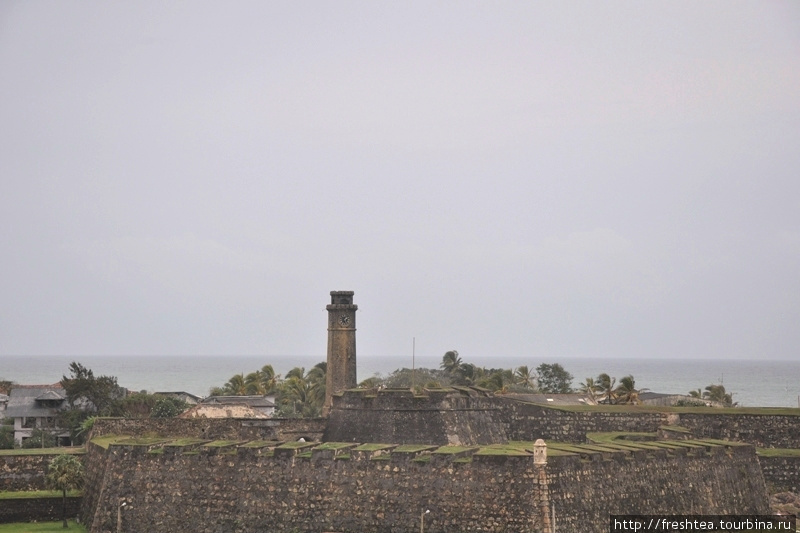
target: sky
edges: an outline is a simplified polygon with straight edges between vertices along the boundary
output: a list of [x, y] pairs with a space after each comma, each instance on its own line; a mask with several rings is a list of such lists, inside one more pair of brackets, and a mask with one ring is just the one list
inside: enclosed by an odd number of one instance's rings
[[469, 362], [505, 357], [800, 359], [800, 4], [794, 1], [338, 2], [133, 2], [5, 0], [0, 12], [0, 355], [325, 355], [329, 291], [355, 290], [359, 353], [377, 355], [430, 355], [456, 349]]

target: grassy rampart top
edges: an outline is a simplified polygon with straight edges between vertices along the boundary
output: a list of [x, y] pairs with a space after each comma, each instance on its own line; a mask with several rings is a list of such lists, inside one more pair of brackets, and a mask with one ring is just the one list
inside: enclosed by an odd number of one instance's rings
[[676, 407], [641, 405], [548, 405], [515, 399], [514, 401], [536, 405], [547, 409], [570, 412], [621, 413], [682, 413], [712, 415], [746, 415], [769, 416], [800, 416], [800, 408], [760, 407], [740, 407], [724, 408], [702, 407]]
[[56, 447], [54, 448], [38, 448], [22, 449], [0, 450], [0, 456], [14, 456], [37, 455], [51, 455], [74, 454], [81, 454], [85, 453], [85, 447]]
[[[253, 450], [269, 457], [279, 451], [293, 453], [299, 458], [311, 458], [314, 451], [344, 452], [335, 454], [336, 459], [350, 459], [349, 451], [376, 452], [374, 460], [386, 460], [393, 454], [406, 454], [426, 462], [432, 456], [448, 456], [460, 462], [469, 462], [473, 456], [533, 457], [534, 442], [520, 441], [482, 446], [401, 445], [374, 443], [311, 442], [259, 441], [240, 442], [234, 441], [191, 441], [187, 438], [171, 439], [167, 437], [140, 438], [115, 436], [98, 438], [91, 441], [106, 448], [111, 445], [150, 447], [160, 453], [165, 447], [188, 448], [186, 453], [197, 454], [196, 444], [201, 444], [201, 448], [210, 449], [225, 447], [236, 453], [236, 449]], [[614, 453], [630, 453], [637, 450], [648, 452], [660, 450], [672, 452], [679, 449], [702, 451], [715, 447], [726, 447], [749, 446], [745, 444], [711, 439], [683, 440], [656, 440], [656, 433], [634, 433], [615, 432], [611, 433], [594, 433], [589, 436], [590, 443], [576, 444], [547, 441], [547, 456], [586, 455]], [[772, 451], [766, 453], [776, 454]]]

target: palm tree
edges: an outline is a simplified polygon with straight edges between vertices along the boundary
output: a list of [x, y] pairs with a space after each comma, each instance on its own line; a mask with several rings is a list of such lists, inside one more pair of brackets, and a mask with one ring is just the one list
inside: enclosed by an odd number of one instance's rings
[[320, 415], [325, 396], [327, 363], [322, 361], [305, 373], [303, 367], [295, 367], [286, 374], [286, 378], [279, 387], [277, 401], [284, 407], [284, 411], [292, 406], [291, 413], [298, 414], [303, 417], [316, 417]]
[[243, 396], [248, 395], [248, 385], [243, 374], [236, 374], [229, 379], [222, 388], [221, 391], [223, 395], [238, 396]]
[[637, 405], [640, 403], [639, 394], [647, 390], [648, 389], [636, 389], [634, 377], [631, 374], [620, 379], [620, 383], [615, 392], [618, 397], [620, 403], [626, 404]]
[[62, 491], [62, 511], [63, 527], [68, 529], [67, 516], [67, 508], [66, 503], [67, 491], [81, 488], [83, 485], [83, 464], [73, 455], [64, 454], [56, 457], [49, 463], [46, 479], [46, 483], [49, 488]]
[[689, 392], [689, 396], [693, 398], [697, 398], [699, 399], [703, 397], [702, 391], [699, 387], [698, 389], [690, 391]]
[[475, 385], [483, 377], [484, 373], [483, 369], [477, 367], [473, 364], [469, 363], [464, 363], [459, 366], [458, 373], [457, 384], [466, 386]]
[[706, 387], [703, 393], [703, 399], [722, 403], [728, 407], [732, 407], [737, 404], [733, 402], [732, 397], [733, 393], [727, 393], [723, 384], [715, 385], [712, 384]]
[[266, 391], [263, 385], [263, 373], [257, 370], [258, 371], [248, 373], [244, 380], [245, 384], [245, 389], [248, 395], [264, 395]]
[[593, 377], [586, 377], [584, 382], [580, 384], [579, 388], [579, 392], [588, 396], [592, 403], [597, 403], [598, 393], [600, 389], [598, 384]]
[[599, 395], [599, 402], [611, 404], [615, 403], [616, 397], [615, 390], [616, 378], [610, 377], [607, 373], [602, 373], [597, 377], [596, 384]]
[[526, 364], [517, 368], [514, 373], [514, 383], [523, 387], [527, 389], [536, 389], [536, 375]]
[[440, 366], [448, 375], [453, 376], [458, 372], [462, 364], [462, 361], [458, 354], [458, 351], [454, 350], [450, 350], [445, 353], [443, 357], [442, 362]]
[[272, 365], [269, 364], [262, 367], [261, 371], [261, 383], [266, 395], [275, 391], [280, 381], [280, 375], [276, 374]]

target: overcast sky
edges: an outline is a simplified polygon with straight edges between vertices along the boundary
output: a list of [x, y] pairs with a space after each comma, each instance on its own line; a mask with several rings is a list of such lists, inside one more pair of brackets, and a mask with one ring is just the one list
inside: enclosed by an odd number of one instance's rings
[[330, 290], [355, 290], [359, 354], [409, 354], [414, 336], [418, 354], [437, 355], [456, 348], [465, 360], [480, 362], [494, 356], [672, 357], [793, 359], [800, 357], [800, 2], [647, 2], [199, 2], [4, 1], [0, 13], [0, 354], [213, 354], [324, 355]]

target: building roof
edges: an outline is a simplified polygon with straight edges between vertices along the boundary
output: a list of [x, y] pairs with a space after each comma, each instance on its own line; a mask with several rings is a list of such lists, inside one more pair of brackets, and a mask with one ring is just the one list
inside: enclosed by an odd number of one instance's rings
[[66, 399], [66, 394], [63, 388], [50, 386], [16, 386], [11, 389], [5, 416], [10, 418], [27, 417], [42, 417], [53, 416], [57, 408], [50, 407], [41, 405], [37, 400], [42, 400], [50, 402], [57, 401], [62, 401]]
[[536, 393], [529, 394], [519, 393], [510, 393], [503, 396], [507, 397], [538, 404], [551, 405], [592, 405], [597, 404], [586, 395], [582, 394], [558, 394]]
[[157, 395], [170, 397], [177, 398], [186, 398], [194, 401], [194, 403], [200, 403], [203, 399], [202, 397], [185, 391], [159, 391], [152, 394]]
[[245, 405], [252, 408], [275, 408], [274, 397], [270, 396], [210, 396], [201, 401], [202, 404], [235, 405]]
[[207, 404], [201, 403], [191, 408], [180, 415], [179, 418], [232, 418], [241, 419], [268, 418], [271, 416], [261, 409], [257, 409], [243, 404]]

